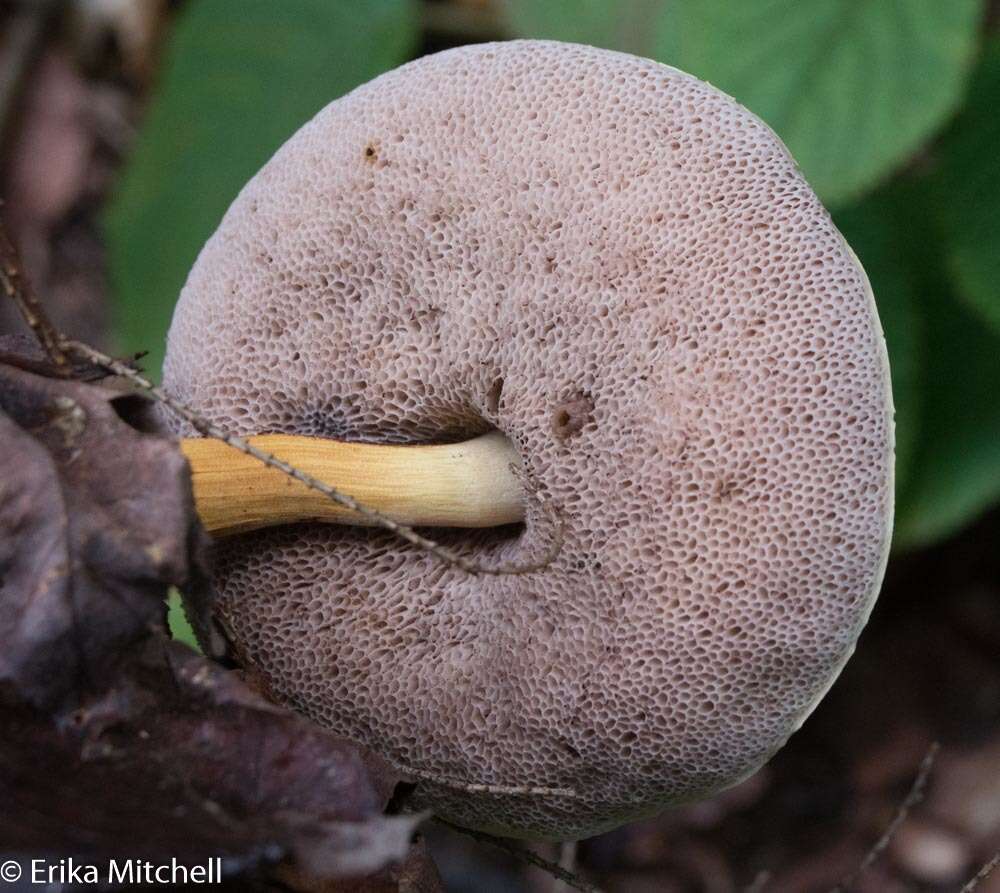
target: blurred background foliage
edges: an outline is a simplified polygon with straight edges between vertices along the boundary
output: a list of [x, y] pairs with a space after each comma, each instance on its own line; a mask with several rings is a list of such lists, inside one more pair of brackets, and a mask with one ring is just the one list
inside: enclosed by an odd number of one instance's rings
[[402, 0], [188, 0], [179, 13], [137, 145], [106, 219], [121, 347], [152, 350], [149, 367], [157, 372], [172, 308], [194, 258], [240, 188], [281, 143], [325, 104], [382, 71], [450, 43], [522, 36], [578, 41], [648, 56], [707, 80], [734, 96], [773, 127], [787, 144], [867, 269], [879, 306], [892, 360], [898, 426], [897, 549], [924, 545], [953, 532], [1000, 497], [1000, 41], [988, 25], [986, 0], [494, 0], [467, 0], [476, 17], [461, 40], [428, 40], [427, 18], [438, 4]]

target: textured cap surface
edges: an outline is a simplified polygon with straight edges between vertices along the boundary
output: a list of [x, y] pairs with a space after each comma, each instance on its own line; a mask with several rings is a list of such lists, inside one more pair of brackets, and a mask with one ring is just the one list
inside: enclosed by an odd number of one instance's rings
[[245, 535], [220, 547], [221, 615], [243, 655], [287, 703], [416, 773], [418, 800], [458, 822], [506, 833], [567, 838], [586, 835], [737, 782], [767, 760], [810, 711], [847, 659], [878, 591], [891, 530], [892, 406], [883, 340], [865, 274], [772, 131], [710, 85], [654, 62], [581, 46], [527, 41], [467, 47], [428, 57], [387, 74], [330, 105], [293, 137], [245, 188], [196, 262], [171, 328], [165, 380], [170, 392], [240, 433], [290, 432], [378, 442], [457, 441], [497, 426], [515, 443], [534, 492], [524, 528], [441, 534], [485, 563], [537, 558], [554, 537], [547, 501], [565, 522], [564, 548], [544, 571], [517, 576], [473, 578], [377, 531], [304, 525]]

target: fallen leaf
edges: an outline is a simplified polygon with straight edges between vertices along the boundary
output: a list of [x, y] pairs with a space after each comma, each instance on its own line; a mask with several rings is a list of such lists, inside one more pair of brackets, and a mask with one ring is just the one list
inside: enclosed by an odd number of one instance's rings
[[15, 339], [0, 341], [0, 728], [0, 767], [0, 837], [7, 858], [107, 865], [109, 860], [142, 859], [156, 865], [204, 866], [219, 856], [223, 880], [237, 890], [440, 891], [435, 869], [412, 840], [421, 815], [384, 815], [399, 777], [378, 758], [266, 699], [239, 676], [167, 637], [164, 599], [170, 585], [195, 587], [204, 612], [212, 606], [201, 557], [204, 535], [195, 517], [187, 465], [173, 440], [131, 426], [127, 419], [144, 418], [142, 399], [105, 384], [53, 378], [44, 358]]

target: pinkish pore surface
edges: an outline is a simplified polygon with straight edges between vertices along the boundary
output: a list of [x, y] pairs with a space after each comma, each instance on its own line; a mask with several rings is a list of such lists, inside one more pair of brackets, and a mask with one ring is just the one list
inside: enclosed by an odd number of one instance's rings
[[[891, 532], [893, 418], [884, 345], [866, 276], [774, 133], [732, 99], [690, 76], [647, 60], [576, 45], [515, 41], [447, 51], [392, 71], [330, 105], [298, 132], [242, 191], [189, 274], [170, 333], [164, 384], [170, 392], [238, 433], [290, 432], [372, 442], [449, 442], [499, 427], [516, 444], [529, 480], [565, 521], [565, 545], [548, 568], [525, 576], [471, 577], [381, 532], [309, 524], [228, 539], [218, 550], [219, 610], [240, 651], [280, 698], [318, 722], [419, 772], [416, 801], [459, 823], [518, 836], [582, 837], [733, 784], [767, 761], [823, 695], [851, 652], [878, 591]], [[440, 536], [483, 562], [528, 560], [543, 553], [554, 535], [547, 515], [532, 501], [524, 528]], [[467, 791], [467, 786], [569, 788], [572, 796]]]

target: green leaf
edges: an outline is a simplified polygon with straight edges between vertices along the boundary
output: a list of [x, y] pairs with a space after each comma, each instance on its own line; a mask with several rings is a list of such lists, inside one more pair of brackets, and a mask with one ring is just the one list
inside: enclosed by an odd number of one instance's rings
[[860, 204], [837, 214], [835, 219], [867, 269], [879, 307], [889, 347], [897, 414], [897, 502], [894, 544], [898, 549], [922, 546], [953, 533], [1000, 498], [1000, 338], [978, 320], [965, 303], [956, 297], [945, 263], [937, 222], [940, 194], [932, 177], [908, 177], [884, 187]]
[[615, 0], [590, 0], [583, 9], [569, 2], [541, 3], [536, 0], [508, 0], [512, 24], [523, 34], [589, 42], [651, 56], [715, 84], [763, 118], [784, 140], [818, 194], [829, 204], [842, 203], [858, 197], [909, 157], [949, 116], [961, 100], [983, 13], [983, 0], [743, 0], [654, 0], [625, 2], [620, 17], [613, 14], [619, 7]]
[[1000, 499], [1000, 340], [943, 287], [924, 296], [925, 325], [928, 337], [923, 396], [924, 406], [921, 440], [910, 487], [898, 513], [897, 543], [915, 547], [950, 534]]
[[920, 430], [922, 359], [925, 335], [913, 277], [898, 250], [899, 231], [894, 218], [895, 209], [885, 195], [877, 194], [835, 215], [835, 222], [865, 267], [874, 293], [889, 352], [896, 425], [896, 492], [904, 493], [909, 482]]
[[151, 351], [146, 366], [155, 374], [159, 371], [172, 308], [195, 257], [242, 186], [289, 136], [327, 103], [374, 76], [403, 62], [412, 49], [418, 32], [413, 0], [192, 0], [177, 21], [158, 90], [152, 100], [143, 130], [107, 220], [112, 278], [117, 300], [118, 329], [123, 349]]
[[970, 100], [959, 119], [943, 140], [938, 153], [940, 166], [936, 182], [948, 263], [958, 294], [990, 325], [1000, 333], [1000, 160], [1000, 58], [1000, 39], [994, 38], [988, 44], [970, 90]]
[[176, 589], [171, 589], [167, 602], [167, 616], [168, 628], [172, 638], [182, 642], [197, 651], [201, 650], [186, 614], [180, 594]]
[[907, 483], [897, 503], [896, 546], [921, 546], [954, 533], [1000, 498], [1000, 338], [956, 296], [945, 262], [940, 232], [936, 226], [939, 195], [932, 178], [904, 181], [889, 190], [894, 219], [895, 244], [892, 250], [916, 282], [917, 308], [921, 321], [920, 424]]

